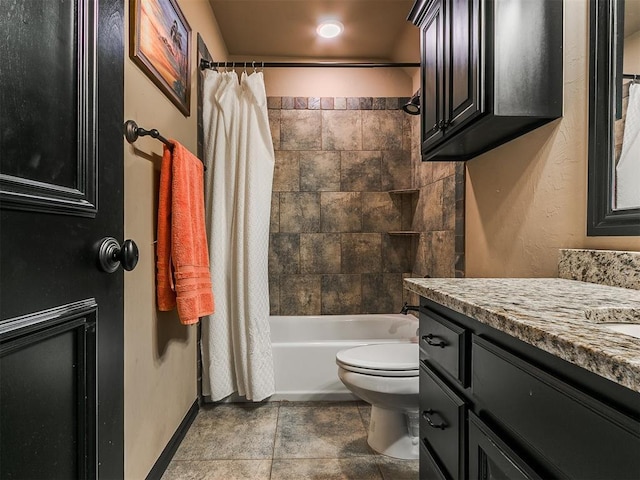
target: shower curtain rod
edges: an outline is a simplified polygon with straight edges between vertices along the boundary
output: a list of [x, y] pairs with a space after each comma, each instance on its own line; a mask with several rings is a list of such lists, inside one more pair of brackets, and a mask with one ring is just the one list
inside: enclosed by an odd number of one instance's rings
[[333, 68], [387, 68], [410, 67], [419, 67], [421, 63], [397, 63], [393, 62], [371, 63], [365, 63], [325, 62], [257, 62], [253, 61], [249, 63], [244, 61], [236, 62], [217, 62], [209, 61], [205, 59], [200, 59], [200, 68], [201, 70], [225, 67], [241, 66], [254, 68], [271, 68], [286, 67], [293, 68], [297, 67], [312, 68], [324, 67]]

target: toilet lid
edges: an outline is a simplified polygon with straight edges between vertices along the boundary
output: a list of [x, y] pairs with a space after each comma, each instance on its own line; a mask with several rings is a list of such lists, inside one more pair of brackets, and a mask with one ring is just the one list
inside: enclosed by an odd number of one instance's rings
[[418, 345], [415, 343], [390, 343], [386, 344], [379, 344], [367, 345], [343, 350], [337, 353], [336, 357], [337, 363], [345, 369], [360, 373], [385, 376], [409, 376], [418, 375]]

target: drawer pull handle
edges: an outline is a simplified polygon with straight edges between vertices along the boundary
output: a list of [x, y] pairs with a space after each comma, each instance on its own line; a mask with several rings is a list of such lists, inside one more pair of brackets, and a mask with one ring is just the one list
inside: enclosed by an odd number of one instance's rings
[[432, 334], [427, 334], [422, 337], [423, 341], [425, 341], [428, 345], [438, 347], [444, 348], [447, 344], [442, 340], [438, 342], [432, 340], [437, 337]]
[[443, 430], [447, 427], [447, 425], [443, 420], [442, 422], [438, 424], [434, 423], [430, 416], [431, 415], [437, 414], [436, 412], [430, 409], [423, 412], [423, 417], [426, 421], [430, 427]]

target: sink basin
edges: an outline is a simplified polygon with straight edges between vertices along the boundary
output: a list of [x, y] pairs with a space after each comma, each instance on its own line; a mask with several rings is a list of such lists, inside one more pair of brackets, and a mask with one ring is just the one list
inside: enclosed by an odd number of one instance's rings
[[603, 324], [603, 326], [611, 330], [638, 338], [640, 339], [640, 324], [616, 323], [609, 324]]

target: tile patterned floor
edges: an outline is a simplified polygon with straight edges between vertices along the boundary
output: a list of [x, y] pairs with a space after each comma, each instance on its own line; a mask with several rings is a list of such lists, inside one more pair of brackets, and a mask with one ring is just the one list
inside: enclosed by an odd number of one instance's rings
[[370, 407], [364, 403], [354, 402], [329, 403], [325, 402], [271, 402], [256, 406], [249, 404], [221, 404], [202, 408], [162, 478], [164, 480], [409, 480], [418, 479], [418, 461], [398, 460], [376, 454], [366, 443]]

